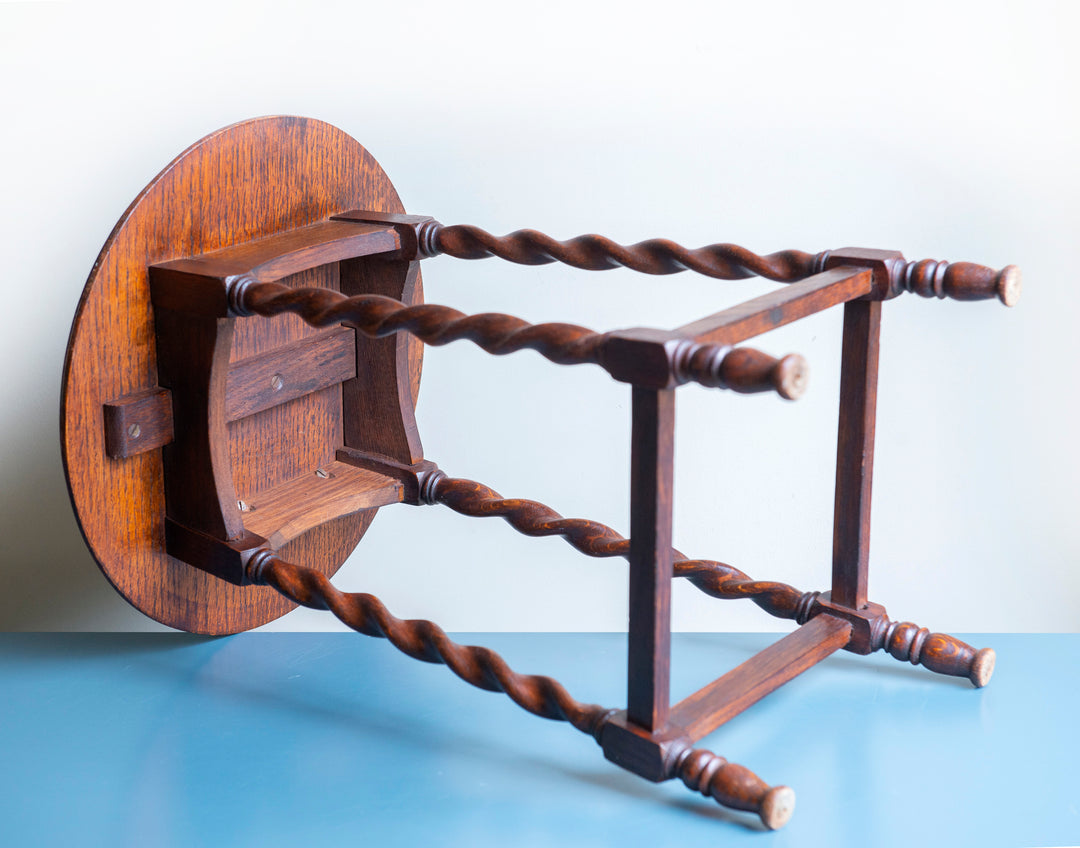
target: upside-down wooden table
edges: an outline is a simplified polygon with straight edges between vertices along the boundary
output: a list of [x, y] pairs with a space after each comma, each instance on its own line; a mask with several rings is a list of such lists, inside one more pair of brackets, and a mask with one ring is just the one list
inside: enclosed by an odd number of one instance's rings
[[[71, 497], [85, 538], [106, 576], [128, 601], [159, 622], [194, 632], [224, 634], [259, 626], [299, 604], [328, 610], [360, 633], [384, 637], [409, 656], [446, 665], [473, 686], [507, 693], [520, 707], [594, 735], [608, 759], [654, 782], [674, 778], [727, 806], [757, 812], [768, 828], [781, 827], [792, 814], [794, 793], [693, 744], [742, 710], [839, 649], [866, 654], [883, 648], [894, 657], [985, 686], [993, 670], [994, 653], [889, 617], [866, 597], [880, 304], [906, 290], [927, 296], [1014, 303], [1020, 292], [1019, 271], [929, 260], [908, 262], [897, 252], [859, 249], [758, 255], [726, 243], [693, 250], [659, 239], [625, 247], [595, 235], [560, 242], [528, 229], [500, 238], [470, 226], [443, 226], [430, 218], [407, 214], [382, 169], [358, 143], [331, 125], [308, 119], [276, 116], [244, 122], [212, 134], [182, 153], [140, 194], [115, 227], [90, 275], [72, 327], [63, 383], [62, 444]], [[466, 516], [501, 516], [526, 535], [559, 535], [587, 555], [628, 557], [630, 610], [627, 708], [621, 711], [578, 702], [551, 678], [514, 673], [492, 650], [455, 644], [431, 622], [398, 620], [372, 595], [341, 593], [329, 583], [382, 505], [445, 503]], [[845, 304], [831, 592], [803, 592], [784, 584], [752, 580], [729, 564], [688, 558], [671, 546], [674, 389], [687, 381], [738, 392], [775, 391], [792, 400], [805, 389], [806, 362], [734, 346], [754, 336], [838, 304]], [[593, 521], [566, 519], [540, 503], [507, 498], [476, 482], [450, 477], [424, 456], [413, 413], [424, 344], [443, 344], [464, 338], [497, 355], [531, 348], [557, 364], [595, 363], [632, 388], [631, 539]], [[790, 285], [672, 331], [639, 328], [601, 334], [571, 324], [531, 324], [502, 314], [467, 315], [423, 302], [419, 261], [439, 253], [470, 260], [493, 256], [524, 264], [564, 263], [594, 271], [623, 266], [654, 275], [690, 270], [726, 280], [758, 275]], [[796, 621], [800, 628], [676, 705], [669, 705], [670, 594], [673, 575], [718, 598], [749, 598], [771, 615]]]

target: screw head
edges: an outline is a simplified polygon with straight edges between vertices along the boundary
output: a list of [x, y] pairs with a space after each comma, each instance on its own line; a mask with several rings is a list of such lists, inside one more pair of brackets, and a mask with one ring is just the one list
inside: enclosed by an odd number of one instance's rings
[[325, 470], [321, 468], [317, 468], [315, 471], [315, 475], [320, 478], [325, 479], [329, 478], [330, 474]]
[[278, 391], [282, 389], [284, 382], [283, 378], [281, 374], [274, 374], [271, 378], [271, 385], [274, 391]]
[[127, 433], [130, 438], [135, 439], [139, 437], [141, 433], [141, 426], [137, 423], [133, 423], [127, 427]]

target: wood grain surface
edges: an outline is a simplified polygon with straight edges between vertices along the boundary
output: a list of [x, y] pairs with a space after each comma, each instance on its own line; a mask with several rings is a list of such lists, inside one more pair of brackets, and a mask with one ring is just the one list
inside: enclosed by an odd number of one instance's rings
[[[164, 499], [160, 450], [114, 460], [105, 454], [103, 403], [157, 387], [157, 364], [147, 268], [152, 264], [208, 252], [312, 224], [352, 208], [399, 213], [405, 211], [389, 179], [368, 152], [347, 134], [323, 122], [293, 117], [265, 117], [230, 126], [200, 140], [169, 164], [131, 204], [111, 233], [90, 274], [73, 323], [63, 377], [60, 437], [70, 493], [82, 533], [107, 578], [130, 603], [159, 622], [198, 633], [223, 634], [256, 627], [289, 611], [294, 605], [267, 587], [232, 587], [164, 554]], [[237, 498], [258, 504], [261, 494], [334, 462], [335, 449], [341, 445], [341, 387], [333, 386], [229, 423], [229, 453]], [[294, 539], [281, 552], [290, 559], [333, 575], [360, 539], [374, 516], [372, 509], [329, 522]], [[236, 363], [318, 334], [294, 315], [271, 319], [245, 318], [236, 321], [230, 360]], [[286, 284], [339, 287], [336, 264], [284, 278]], [[420, 344], [409, 347], [414, 399], [419, 386]], [[422, 285], [418, 277], [412, 297], [422, 301]]]

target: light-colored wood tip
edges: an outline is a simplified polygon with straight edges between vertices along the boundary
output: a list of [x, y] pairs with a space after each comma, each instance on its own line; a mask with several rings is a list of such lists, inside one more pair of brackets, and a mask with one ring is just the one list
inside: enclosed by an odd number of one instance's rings
[[781, 359], [774, 370], [774, 384], [779, 394], [786, 399], [793, 400], [797, 399], [804, 394], [808, 385], [809, 367], [805, 358], [798, 354], [789, 354]]
[[762, 822], [769, 830], [776, 830], [784, 826], [790, 819], [793, 813], [795, 805], [795, 792], [788, 786], [778, 786], [770, 789], [766, 794], [762, 802], [759, 813]]
[[998, 296], [1002, 303], [1010, 307], [1017, 303], [1022, 292], [1023, 284], [1022, 272], [1017, 265], [1008, 265], [1000, 272], [997, 279], [997, 290]]
[[970, 672], [969, 678], [976, 688], [982, 688], [988, 684], [994, 672], [996, 661], [996, 652], [990, 648], [982, 648], [976, 654]]

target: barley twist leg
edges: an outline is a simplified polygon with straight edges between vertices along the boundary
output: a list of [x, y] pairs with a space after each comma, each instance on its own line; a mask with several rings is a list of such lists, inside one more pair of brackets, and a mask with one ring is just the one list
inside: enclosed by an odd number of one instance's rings
[[[537, 716], [566, 722], [599, 741], [606, 723], [618, 711], [574, 700], [560, 683], [547, 676], [516, 674], [496, 652], [483, 647], [461, 645], [452, 641], [440, 627], [426, 620], [401, 620], [392, 615], [377, 598], [369, 594], [340, 592], [321, 571], [282, 561], [267, 549], [253, 554], [245, 570], [250, 584], [271, 586], [286, 597], [308, 608], [327, 610], [357, 632], [386, 639], [405, 654], [426, 662], [443, 664], [469, 684], [488, 691], [504, 692], [517, 704]], [[786, 787], [770, 789], [746, 768], [735, 766], [707, 751], [686, 749], [671, 777], [680, 776], [688, 786], [728, 807], [757, 812], [768, 827], [780, 827], [790, 815], [790, 803], [784, 816], [777, 815], [777, 794]], [[712, 767], [697, 769], [697, 763], [723, 763], [723, 769]]]
[[495, 256], [517, 264], [538, 265], [560, 262], [584, 270], [606, 270], [622, 267], [649, 274], [664, 275], [690, 270], [712, 277], [726, 279], [741, 279], [759, 275], [776, 281], [789, 282], [804, 278], [820, 270], [822, 256], [791, 249], [761, 256], [734, 244], [716, 244], [696, 249], [689, 249], [667, 239], [653, 239], [626, 246], [596, 234], [584, 235], [565, 241], [559, 241], [541, 232], [525, 229], [500, 237], [474, 226], [463, 225], [437, 226], [427, 238], [435, 253], [443, 253], [464, 259], [479, 259]]
[[[550, 507], [534, 501], [504, 498], [491, 488], [470, 480], [442, 476], [433, 482], [428, 490], [430, 502], [441, 503], [462, 514], [475, 517], [502, 517], [518, 531], [529, 536], [560, 536], [580, 552], [596, 557], [629, 556], [630, 541], [609, 527], [594, 521], [564, 518]], [[780, 618], [795, 619], [806, 594], [786, 584], [753, 580], [735, 567], [716, 561], [689, 559], [675, 550], [674, 575], [687, 579], [701, 591], [720, 599], [749, 598], [768, 613]]]
[[247, 567], [247, 577], [252, 584], [271, 586], [294, 602], [310, 608], [330, 611], [345, 624], [363, 634], [387, 639], [398, 649], [409, 656], [426, 662], [446, 665], [458, 676], [472, 685], [488, 691], [503, 692], [524, 709], [543, 718], [566, 721], [579, 730], [597, 737], [605, 719], [612, 711], [596, 705], [583, 704], [573, 699], [561, 684], [549, 677], [514, 673], [497, 653], [487, 648], [456, 644], [435, 623], [424, 620], [402, 620], [394, 617], [378, 599], [370, 594], [340, 592], [322, 572], [280, 560], [267, 550], [253, 555]]

